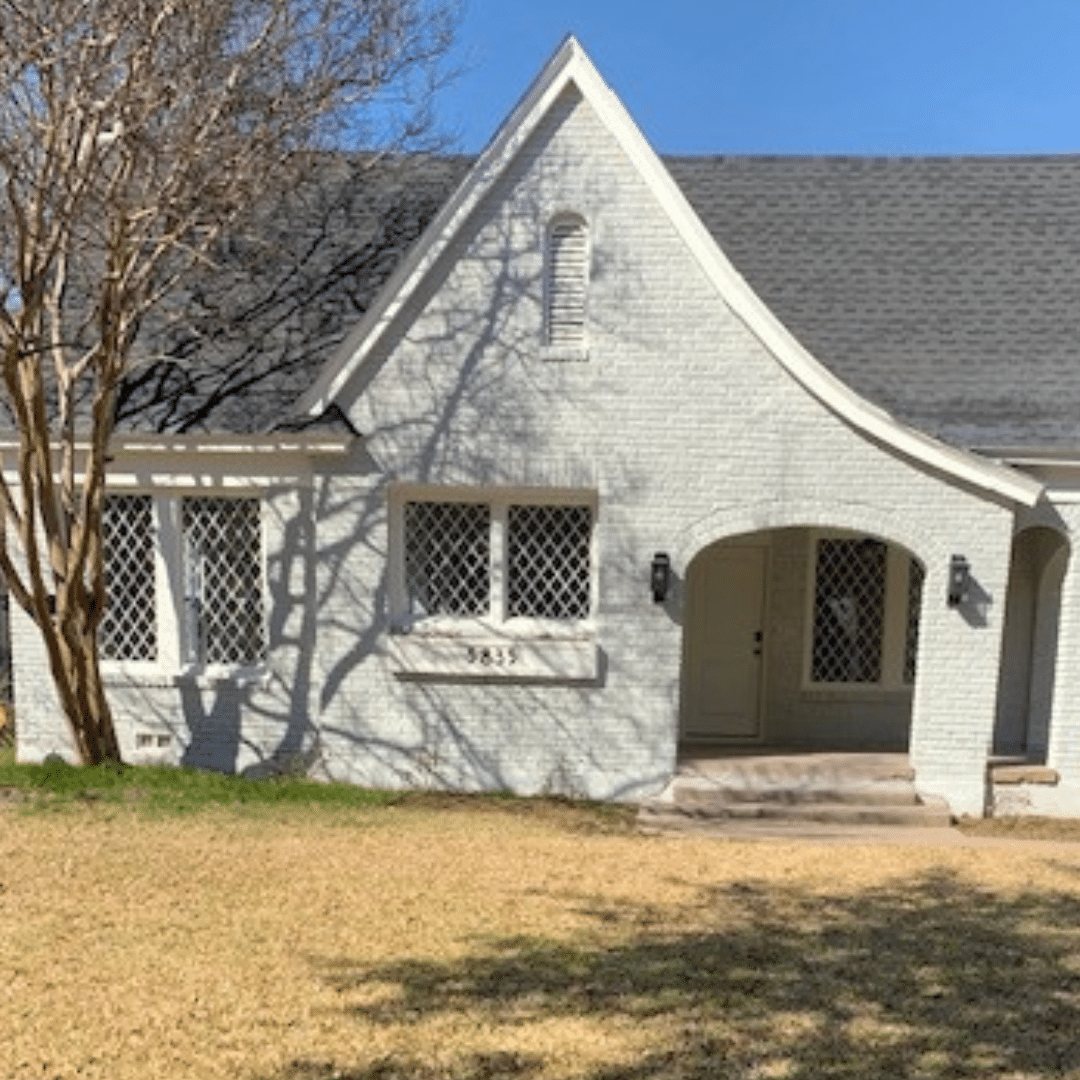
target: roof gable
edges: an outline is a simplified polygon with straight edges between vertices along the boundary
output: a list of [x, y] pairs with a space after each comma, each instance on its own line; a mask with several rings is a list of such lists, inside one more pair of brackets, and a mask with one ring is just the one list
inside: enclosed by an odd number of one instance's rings
[[793, 336], [733, 266], [684, 194], [574, 38], [567, 38], [547, 64], [459, 186], [400, 265], [374, 304], [326, 365], [296, 409], [314, 417], [322, 414], [361, 370], [478, 204], [489, 193], [553, 105], [572, 86], [588, 103], [642, 177], [725, 302], [786, 369], [808, 391], [857, 430], [913, 460], [977, 488], [1031, 505], [1039, 498], [1041, 486], [1007, 467], [942, 443], [903, 424], [861, 396], [822, 364]]

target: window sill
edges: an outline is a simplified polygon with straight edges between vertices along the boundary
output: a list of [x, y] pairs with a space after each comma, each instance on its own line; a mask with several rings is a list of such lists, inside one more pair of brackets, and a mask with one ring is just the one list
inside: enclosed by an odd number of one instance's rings
[[589, 351], [587, 346], [556, 346], [546, 345], [540, 347], [540, 360], [551, 362], [584, 362], [589, 360]]
[[503, 643], [546, 641], [593, 641], [596, 636], [595, 622], [591, 619], [565, 620], [519, 617], [500, 619], [489, 617], [426, 616], [412, 621], [403, 621], [394, 626], [391, 632], [394, 637], [464, 641], [482, 640], [489, 645], [494, 640]]
[[831, 683], [829, 684], [804, 684], [801, 694], [804, 699], [811, 699], [827, 700], [841, 697], [846, 698], [881, 699], [887, 698], [912, 697], [913, 685], [897, 685], [854, 683]]
[[246, 688], [263, 688], [269, 685], [272, 673], [263, 667], [204, 666], [167, 670], [153, 665], [126, 664], [106, 661], [102, 663], [102, 678], [106, 686], [119, 688], [132, 687], [169, 688], [183, 686], [192, 686], [197, 689]]
[[600, 672], [599, 649], [592, 635], [542, 637], [509, 632], [504, 628], [499, 632], [484, 633], [470, 632], [444, 633], [426, 632], [391, 635], [388, 641], [388, 654], [394, 675], [403, 678], [456, 678], [505, 681], [596, 682]]

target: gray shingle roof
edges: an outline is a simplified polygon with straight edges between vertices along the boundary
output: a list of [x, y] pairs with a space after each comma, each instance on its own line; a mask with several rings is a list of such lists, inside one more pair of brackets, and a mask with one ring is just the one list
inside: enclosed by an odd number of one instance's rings
[[792, 332], [820, 360], [863, 395], [913, 426], [961, 446], [1080, 448], [1080, 157], [1050, 158], [679, 158], [666, 162], [677, 182], [736, 267]]
[[305, 182], [284, 193], [241, 234], [228, 238], [215, 253], [216, 263], [144, 323], [139, 346], [156, 360], [137, 367], [124, 386], [116, 413], [119, 430], [254, 433], [280, 424], [349, 329], [358, 321], [398, 262], [464, 175], [472, 160], [453, 157], [416, 157], [386, 160], [343, 156], [313, 161]]
[[[724, 251], [766, 303], [810, 351], [852, 387], [899, 418], [947, 441], [967, 447], [1080, 448], [1080, 158], [850, 158], [716, 157], [666, 159], [672, 174]], [[392, 266], [461, 179], [471, 161], [455, 157], [412, 164], [374, 187], [365, 173], [355, 194], [347, 165], [312, 195], [299, 194], [286, 209], [289, 221], [276, 220], [273, 244], [310, 253], [302, 273], [276, 268], [262, 254], [196, 295], [204, 327], [177, 340], [181, 354], [160, 385], [166, 406], [125, 415], [125, 424], [168, 430], [260, 431], [278, 421], [370, 301]], [[230, 382], [215, 375], [215, 366], [230, 366], [233, 351], [247, 358], [239, 371], [265, 366], [265, 378]], [[377, 229], [372, 216], [396, 205], [399, 219], [388, 229]], [[195, 377], [209, 358], [210, 376]]]

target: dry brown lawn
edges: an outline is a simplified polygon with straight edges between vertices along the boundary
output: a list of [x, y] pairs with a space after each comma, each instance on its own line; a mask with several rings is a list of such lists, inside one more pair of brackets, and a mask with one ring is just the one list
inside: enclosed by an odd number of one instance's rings
[[450, 805], [440, 809], [422, 805], [323, 814], [210, 810], [181, 819], [95, 805], [27, 815], [17, 808], [0, 813], [0, 1077], [9, 1078], [320, 1080], [429, 1080], [501, 1077], [597, 1080], [710, 1077], [1009, 1078], [1080, 1076], [1080, 846], [1029, 845], [1006, 848], [841, 847], [645, 837], [616, 829], [582, 830], [573, 812], [527, 815]]

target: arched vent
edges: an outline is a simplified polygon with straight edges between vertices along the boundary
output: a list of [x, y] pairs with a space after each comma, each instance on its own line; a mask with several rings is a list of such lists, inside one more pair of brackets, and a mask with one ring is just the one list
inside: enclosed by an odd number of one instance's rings
[[548, 235], [546, 295], [546, 344], [554, 348], [575, 350], [585, 348], [585, 338], [587, 290], [589, 270], [588, 233], [585, 221], [578, 217], [558, 217], [550, 226]]

